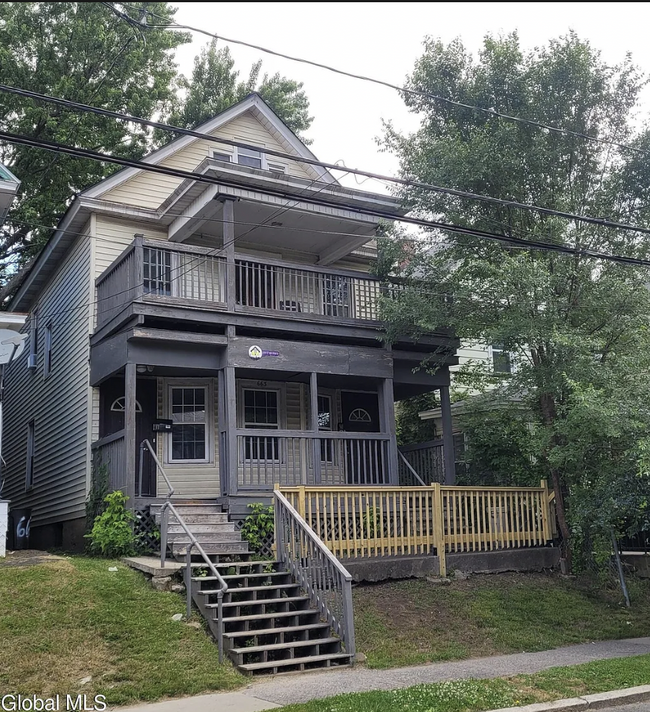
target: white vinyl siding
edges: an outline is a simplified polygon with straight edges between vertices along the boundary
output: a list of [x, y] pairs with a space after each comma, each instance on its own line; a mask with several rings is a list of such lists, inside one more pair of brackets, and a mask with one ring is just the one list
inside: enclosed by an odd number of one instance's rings
[[[150, 208], [158, 208], [180, 184], [182, 179], [144, 171], [129, 180], [107, 192], [103, 197], [104, 200], [118, 202]], [[290, 153], [270, 131], [266, 128], [250, 113], [246, 113], [215, 130], [212, 135], [255, 145], [262, 145], [269, 149], [286, 153]], [[161, 165], [186, 171], [192, 171], [216, 150], [220, 153], [225, 153], [223, 149], [217, 147], [215, 143], [204, 139], [198, 139], [160, 163]], [[299, 162], [290, 161], [287, 166], [287, 174], [301, 178], [311, 179], [312, 177]]]

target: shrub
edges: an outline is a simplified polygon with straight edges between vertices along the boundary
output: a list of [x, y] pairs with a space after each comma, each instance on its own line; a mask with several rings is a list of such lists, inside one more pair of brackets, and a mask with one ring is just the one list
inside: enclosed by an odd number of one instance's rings
[[260, 556], [264, 556], [268, 555], [268, 545], [273, 540], [274, 528], [274, 510], [272, 506], [266, 506], [261, 503], [254, 503], [247, 505], [251, 512], [244, 521], [241, 531], [243, 538], [247, 540], [253, 551]]
[[89, 533], [97, 517], [104, 512], [106, 506], [105, 499], [109, 491], [109, 471], [108, 464], [102, 461], [101, 455], [95, 454], [92, 461], [91, 480], [91, 485], [86, 505], [86, 533]]
[[132, 528], [135, 518], [134, 514], [126, 509], [125, 505], [128, 499], [121, 491], [117, 490], [107, 495], [104, 499], [106, 506], [105, 510], [95, 518], [90, 534], [85, 535], [90, 541], [90, 552], [96, 555], [114, 558], [135, 555], [136, 551], [136, 538]]

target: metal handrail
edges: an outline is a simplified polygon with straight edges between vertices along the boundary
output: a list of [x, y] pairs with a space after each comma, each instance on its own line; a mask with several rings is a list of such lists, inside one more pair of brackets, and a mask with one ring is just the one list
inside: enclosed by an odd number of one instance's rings
[[219, 656], [219, 663], [223, 662], [223, 596], [228, 590], [227, 584], [196, 538], [172, 503], [171, 499], [174, 489], [154, 451], [150, 441], [146, 439], [141, 443], [140, 460], [140, 477], [142, 473], [144, 451], [147, 447], [168, 486], [168, 492], [167, 497], [160, 510], [161, 520], [161, 568], [165, 568], [169, 519], [168, 513], [171, 512], [190, 540], [190, 543], [186, 551], [186, 569], [185, 574], [186, 596], [186, 616], [188, 620], [191, 614], [192, 588], [191, 555], [194, 548], [196, 549], [214, 577], [218, 581], [219, 585], [217, 592], [218, 613], [217, 618], [217, 637]]
[[151, 443], [148, 439], [142, 441], [140, 448], [140, 465], [139, 470], [140, 488], [142, 483], [143, 461], [145, 448], [147, 448], [153, 458], [158, 470], [163, 477], [167, 485], [168, 489], [167, 499], [170, 499], [173, 495], [175, 491], [162, 466], [157, 456]]
[[[343, 565], [316, 534], [303, 518], [276, 486], [274, 491], [275, 503], [275, 520], [276, 532], [275, 536], [278, 558], [282, 562], [286, 557], [288, 565], [289, 553], [285, 549], [284, 537], [279, 529], [282, 525], [279, 514], [281, 505], [290, 516], [293, 522], [312, 543], [323, 557], [331, 564], [341, 577], [342, 583], [341, 591], [343, 608], [342, 615], [344, 624], [342, 637], [346, 650], [351, 656], [355, 656], [355, 639], [352, 594], [352, 576]], [[300, 562], [304, 558], [294, 551], [294, 567], [305, 569], [305, 565]], [[309, 589], [310, 595], [316, 596], [314, 588]]]
[[426, 486], [425, 482], [421, 478], [416, 471], [409, 462], [402, 452], [399, 449], [398, 452], [399, 456], [406, 465], [408, 469], [409, 469], [416, 479], [422, 486]]

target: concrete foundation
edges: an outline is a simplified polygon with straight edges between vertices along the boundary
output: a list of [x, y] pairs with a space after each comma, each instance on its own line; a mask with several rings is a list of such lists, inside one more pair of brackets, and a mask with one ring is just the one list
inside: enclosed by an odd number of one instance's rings
[[560, 554], [559, 549], [554, 547], [510, 549], [497, 551], [455, 554], [448, 554], [446, 558], [447, 564], [447, 571], [457, 570], [466, 573], [490, 573], [539, 571], [556, 568], [559, 564]]
[[[552, 547], [543, 548], [513, 549], [487, 552], [448, 554], [446, 558], [448, 572], [455, 570], [465, 573], [496, 573], [513, 571], [517, 572], [540, 571], [557, 567], [559, 560], [559, 549]], [[342, 562], [356, 582], [376, 582], [393, 579], [418, 578], [440, 575], [438, 556], [423, 556], [344, 560]]]
[[416, 556], [414, 557], [399, 557], [368, 559], [341, 560], [343, 564], [352, 576], [355, 582], [376, 582], [393, 579], [420, 578], [439, 575], [439, 562], [437, 556]]

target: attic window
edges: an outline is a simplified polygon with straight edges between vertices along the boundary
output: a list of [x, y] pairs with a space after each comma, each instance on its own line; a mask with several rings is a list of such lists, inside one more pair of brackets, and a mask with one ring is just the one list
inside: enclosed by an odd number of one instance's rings
[[259, 151], [242, 148], [238, 148], [237, 153], [237, 161], [239, 164], [258, 169], [262, 169], [262, 153]]
[[267, 167], [270, 172], [278, 174], [286, 174], [286, 166], [282, 164], [273, 162], [267, 160]]
[[229, 154], [216, 151], [213, 151], [212, 156], [212, 158], [221, 161], [227, 162], [231, 162], [231, 155]]

